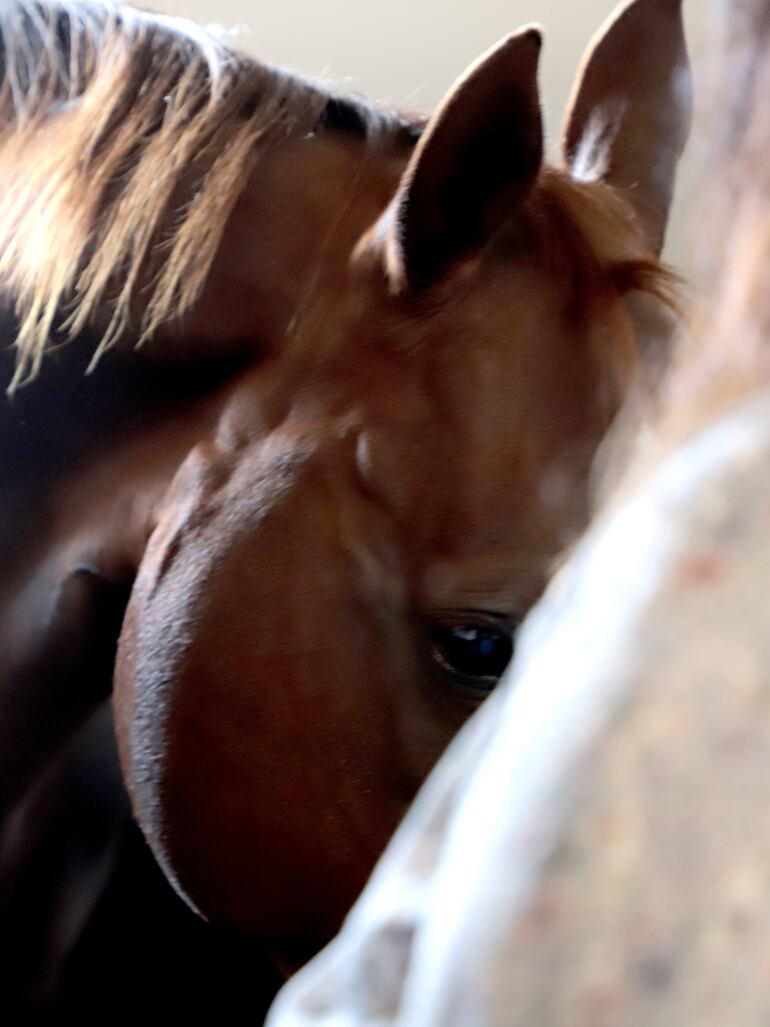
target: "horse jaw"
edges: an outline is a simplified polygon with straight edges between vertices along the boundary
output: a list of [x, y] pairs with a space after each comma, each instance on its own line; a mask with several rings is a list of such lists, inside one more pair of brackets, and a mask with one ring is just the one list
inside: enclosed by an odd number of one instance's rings
[[203, 915], [260, 934], [285, 958], [300, 944], [322, 943], [336, 930], [420, 782], [459, 722], [431, 712], [421, 692], [397, 559], [381, 511], [347, 480], [355, 440], [308, 438], [278, 431], [248, 452], [222, 452], [213, 446], [193, 452], [182, 470], [167, 511], [150, 543], [132, 595], [118, 655], [115, 702], [121, 756], [135, 814], [165, 872], [185, 899]]

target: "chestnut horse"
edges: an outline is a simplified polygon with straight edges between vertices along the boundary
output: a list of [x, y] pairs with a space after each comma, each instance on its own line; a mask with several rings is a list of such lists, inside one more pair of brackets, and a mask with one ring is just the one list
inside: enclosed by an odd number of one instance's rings
[[768, 957], [770, 835], [765, 814], [770, 803], [770, 667], [768, 663], [770, 543], [770, 0], [712, 5], [719, 17], [706, 78], [714, 79], [700, 156], [708, 177], [695, 209], [699, 252], [693, 269], [699, 301], [646, 417], [644, 447], [629, 432], [624, 475], [522, 630], [515, 660], [495, 694], [438, 763], [335, 942], [287, 985], [268, 1019], [268, 1027], [387, 1027], [551, 1027], [656, 1025], [753, 1027], [769, 1021]]
[[512, 652], [517, 624], [544, 587], [554, 560], [588, 519], [591, 462], [644, 358], [649, 325], [667, 317], [671, 280], [657, 259], [690, 115], [689, 78], [679, 2], [640, 0], [625, 5], [595, 42], [580, 75], [565, 123], [563, 168], [545, 165], [537, 81], [540, 32], [529, 27], [503, 40], [468, 69], [429, 120], [406, 119], [231, 52], [187, 22], [78, 0], [7, 0], [0, 11], [3, 80], [0, 95], [0, 287], [6, 300], [5, 336], [17, 344], [10, 399], [0, 412], [3, 473], [0, 776], [5, 823], [17, 823], [28, 794], [113, 687], [121, 764], [135, 815], [169, 881], [203, 917], [257, 934], [290, 967], [334, 933], [419, 784], [458, 727], [496, 684]]

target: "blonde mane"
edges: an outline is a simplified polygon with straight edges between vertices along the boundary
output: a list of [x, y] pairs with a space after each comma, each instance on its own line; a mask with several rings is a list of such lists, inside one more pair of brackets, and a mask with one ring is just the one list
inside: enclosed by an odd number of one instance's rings
[[[100, 311], [107, 319], [94, 361], [131, 326], [140, 344], [162, 324], [183, 314], [200, 295], [229, 215], [259, 154], [290, 134], [314, 132], [333, 94], [321, 87], [228, 49], [190, 21], [152, 15], [118, 5], [67, 0], [1, 0], [0, 19], [0, 287], [14, 298], [19, 323], [16, 372], [10, 389], [36, 376], [52, 335], [76, 336]], [[404, 130], [403, 119], [346, 99], [364, 129]]]

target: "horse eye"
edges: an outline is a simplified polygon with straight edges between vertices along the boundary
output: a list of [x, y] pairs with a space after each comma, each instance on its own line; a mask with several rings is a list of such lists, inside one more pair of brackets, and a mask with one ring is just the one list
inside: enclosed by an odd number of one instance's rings
[[514, 627], [501, 617], [489, 614], [473, 613], [467, 614], [441, 615], [431, 622], [429, 634], [432, 659], [439, 669], [455, 683], [479, 696], [485, 695], [492, 691], [503, 674], [514, 653]]

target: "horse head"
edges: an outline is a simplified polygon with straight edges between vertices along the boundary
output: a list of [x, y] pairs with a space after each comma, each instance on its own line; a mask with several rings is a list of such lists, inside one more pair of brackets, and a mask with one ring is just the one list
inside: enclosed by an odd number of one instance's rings
[[207, 917], [257, 932], [285, 955], [316, 945], [335, 931], [420, 782], [459, 726], [499, 679], [513, 651], [517, 625], [543, 588], [555, 560], [585, 524], [590, 505], [590, 470], [597, 448], [618, 410], [647, 342], [628, 297], [641, 293], [662, 306], [666, 280], [657, 259], [689, 116], [687, 65], [679, 2], [638, 0], [626, 6], [598, 39], [582, 70], [565, 127], [565, 167], [545, 166], [537, 77], [540, 33], [531, 27], [508, 38], [479, 60], [448, 93], [406, 161], [396, 165], [367, 225], [341, 210], [336, 255], [321, 264], [281, 347], [242, 377], [214, 430], [189, 453], [158, 510], [124, 622], [117, 665], [115, 701], [123, 765], [137, 817], [161, 864], [184, 898]]

